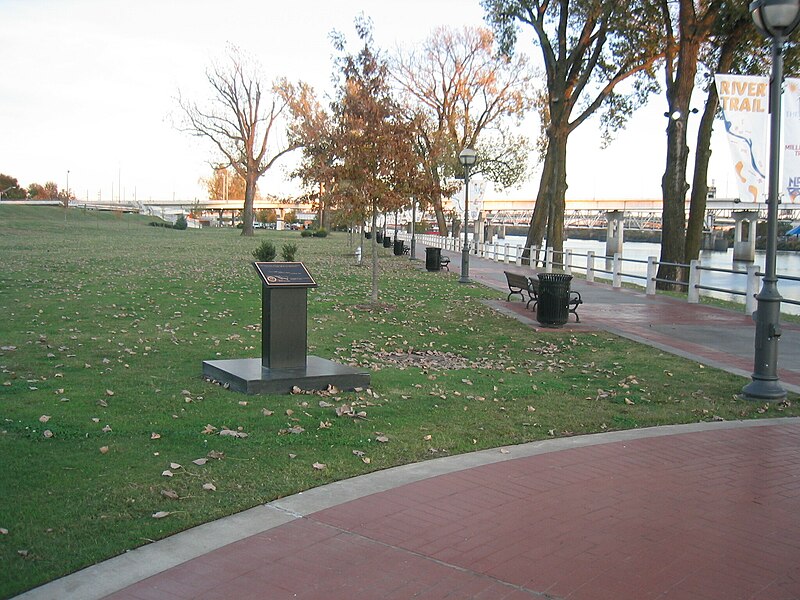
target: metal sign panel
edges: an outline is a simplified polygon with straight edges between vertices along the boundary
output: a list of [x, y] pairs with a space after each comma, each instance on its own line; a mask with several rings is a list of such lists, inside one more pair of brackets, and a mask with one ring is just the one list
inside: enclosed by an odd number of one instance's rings
[[304, 264], [300, 262], [254, 262], [253, 264], [264, 284], [269, 287], [287, 287], [304, 288], [317, 287], [317, 284], [306, 268]]

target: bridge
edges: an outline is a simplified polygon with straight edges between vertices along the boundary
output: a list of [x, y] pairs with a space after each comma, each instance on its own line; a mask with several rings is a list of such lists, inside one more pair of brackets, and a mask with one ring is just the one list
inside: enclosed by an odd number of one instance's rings
[[[626, 230], [660, 230], [662, 217], [662, 200], [567, 200], [565, 211], [565, 228], [607, 229], [607, 213], [620, 212], [624, 214], [624, 225]], [[706, 201], [705, 228], [711, 230], [716, 226], [733, 226], [736, 221], [735, 215], [744, 211], [750, 211], [757, 214], [759, 220], [767, 220], [767, 203], [743, 203], [737, 198], [713, 198]], [[526, 226], [530, 223], [533, 213], [534, 201], [502, 201], [484, 200], [483, 205], [483, 219], [486, 224], [499, 227]], [[780, 204], [779, 211], [779, 220], [800, 221], [800, 203]], [[685, 208], [687, 219], [689, 214], [689, 204], [687, 201]]]

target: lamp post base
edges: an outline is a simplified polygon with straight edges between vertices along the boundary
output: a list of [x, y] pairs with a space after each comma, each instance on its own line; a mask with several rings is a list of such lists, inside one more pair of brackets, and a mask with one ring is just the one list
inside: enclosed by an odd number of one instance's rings
[[761, 379], [754, 376], [752, 381], [742, 389], [742, 394], [745, 399], [751, 400], [778, 401], [785, 399], [787, 395], [786, 390], [781, 385], [779, 379]]
[[461, 271], [461, 275], [459, 279], [459, 283], [471, 283], [469, 276], [469, 258], [468, 247], [465, 241], [464, 250], [462, 250]]

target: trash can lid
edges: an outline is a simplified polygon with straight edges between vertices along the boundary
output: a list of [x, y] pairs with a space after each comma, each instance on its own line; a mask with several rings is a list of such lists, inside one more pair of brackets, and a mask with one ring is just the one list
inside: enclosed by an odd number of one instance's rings
[[561, 273], [539, 273], [537, 276], [540, 281], [551, 282], [569, 282], [573, 277], [572, 275]]

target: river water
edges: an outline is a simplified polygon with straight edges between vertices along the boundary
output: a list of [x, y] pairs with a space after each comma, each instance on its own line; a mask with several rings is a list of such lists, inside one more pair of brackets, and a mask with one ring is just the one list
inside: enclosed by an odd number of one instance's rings
[[[701, 285], [726, 289], [731, 289], [744, 291], [746, 287], [746, 271], [748, 263], [733, 261], [733, 251], [731, 247], [726, 252], [716, 251], [702, 251], [700, 257], [702, 266], [733, 270], [737, 273], [726, 273], [701, 271]], [[660, 245], [655, 243], [625, 241], [623, 247], [622, 258], [645, 261], [651, 256], [660, 257]], [[776, 271], [779, 276], [800, 277], [800, 252], [778, 252], [776, 259]], [[580, 254], [585, 254], [589, 251], [594, 251], [595, 255], [601, 257], [605, 255], [605, 242], [590, 240], [581, 240], [567, 239], [564, 244], [564, 249]], [[800, 281], [779, 280], [778, 285], [779, 292], [783, 298], [800, 302]], [[521, 236], [508, 236], [503, 240], [497, 240], [498, 252], [502, 255], [506, 244], [510, 244], [510, 257], [516, 256], [514, 247], [524, 245], [526, 239]], [[647, 264], [635, 262], [624, 262], [622, 268], [623, 273], [635, 275], [645, 275]], [[740, 295], [704, 290], [700, 294], [744, 304], [744, 297]], [[586, 258], [582, 256], [573, 256], [572, 263], [577, 272], [585, 273]], [[782, 302], [781, 311], [788, 314], [800, 315], [800, 306]], [[755, 264], [759, 266], [759, 272], [764, 272], [765, 252], [756, 250]], [[624, 281], [644, 286], [644, 281], [638, 278], [622, 276]], [[611, 270], [611, 266], [603, 267], [603, 261], [595, 258], [595, 268]], [[598, 277], [611, 277], [606, 274], [600, 273]]]

